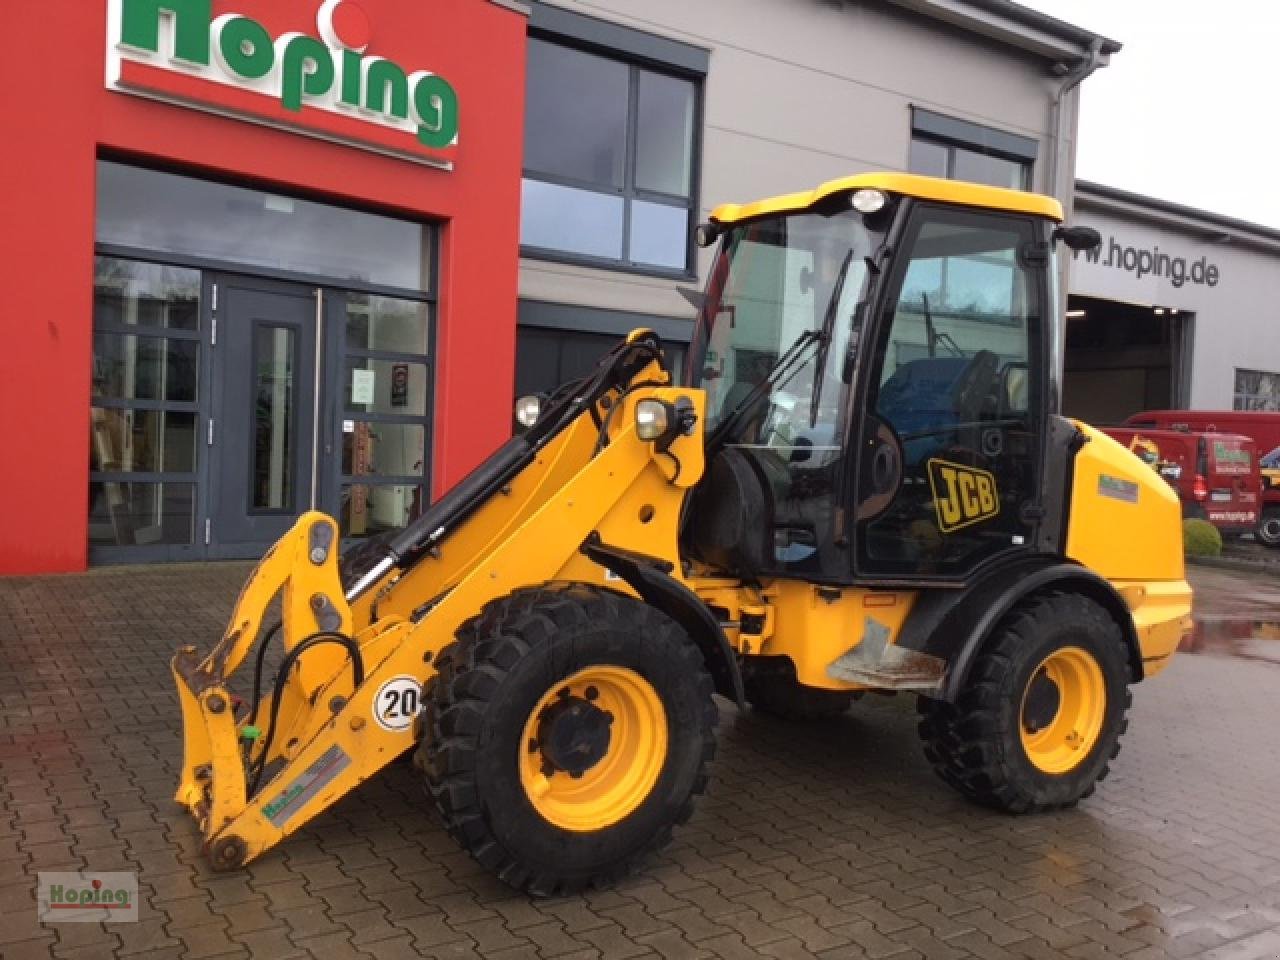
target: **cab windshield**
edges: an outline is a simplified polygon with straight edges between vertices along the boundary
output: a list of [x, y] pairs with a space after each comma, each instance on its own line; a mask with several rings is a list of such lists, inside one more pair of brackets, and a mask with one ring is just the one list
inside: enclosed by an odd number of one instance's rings
[[870, 261], [881, 237], [867, 228], [861, 214], [851, 209], [831, 215], [804, 213], [752, 221], [729, 232], [712, 271], [691, 354], [690, 381], [706, 391], [709, 453], [722, 448], [753, 461], [753, 472], [765, 481], [772, 522], [772, 568], [778, 571], [830, 576], [847, 569], [836, 505], [844, 471], [843, 450], [856, 348], [863, 315]]
[[879, 239], [864, 227], [862, 215], [850, 209], [833, 216], [806, 213], [754, 221], [730, 231], [715, 264], [695, 336], [690, 380], [707, 392], [707, 429], [712, 434], [733, 414], [736, 421], [727, 442], [763, 442], [779, 447], [830, 447], [838, 438], [854, 315], [866, 287], [867, 260]]

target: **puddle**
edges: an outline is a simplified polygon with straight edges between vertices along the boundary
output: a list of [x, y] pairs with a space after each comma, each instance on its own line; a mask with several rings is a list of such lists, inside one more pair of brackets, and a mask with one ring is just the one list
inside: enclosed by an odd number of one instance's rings
[[1280, 621], [1212, 617], [1195, 619], [1192, 632], [1184, 637], [1179, 646], [1180, 652], [1232, 657], [1280, 664], [1280, 645], [1271, 642], [1280, 640]]

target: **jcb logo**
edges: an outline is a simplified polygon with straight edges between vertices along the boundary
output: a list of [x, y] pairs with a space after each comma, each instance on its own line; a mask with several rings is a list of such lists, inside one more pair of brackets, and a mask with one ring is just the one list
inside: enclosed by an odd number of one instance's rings
[[932, 459], [928, 461], [929, 478], [940, 530], [945, 533], [994, 517], [1000, 512], [994, 476], [990, 472], [942, 460]]

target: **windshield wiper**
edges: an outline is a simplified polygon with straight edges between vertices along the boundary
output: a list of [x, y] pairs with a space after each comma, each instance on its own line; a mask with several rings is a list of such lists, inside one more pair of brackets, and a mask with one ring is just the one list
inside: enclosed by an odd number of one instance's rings
[[728, 413], [714, 429], [708, 438], [708, 450], [715, 449], [729, 431], [761, 398], [764, 394], [783, 380], [783, 374], [788, 373], [805, 346], [814, 341], [821, 339], [822, 334], [810, 328], [801, 332], [795, 340], [778, 359], [765, 377], [751, 389], [744, 399]]
[[810, 428], [815, 427], [825, 378], [825, 366], [832, 336], [834, 324], [846, 279], [854, 254], [852, 246], [843, 260], [824, 316], [814, 373], [815, 380], [810, 410]]

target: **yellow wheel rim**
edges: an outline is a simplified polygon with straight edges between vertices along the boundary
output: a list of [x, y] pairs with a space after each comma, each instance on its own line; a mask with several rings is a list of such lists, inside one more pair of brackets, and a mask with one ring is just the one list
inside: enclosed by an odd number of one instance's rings
[[519, 754], [520, 781], [529, 800], [543, 818], [562, 829], [579, 832], [599, 830], [619, 822], [635, 811], [652, 791], [665, 763], [668, 741], [667, 717], [662, 703], [651, 683], [629, 668], [600, 665], [581, 670], [554, 685], [535, 705], [525, 726]]
[[1022, 745], [1031, 763], [1044, 773], [1059, 774], [1071, 771], [1089, 756], [1100, 736], [1105, 716], [1107, 692], [1102, 670], [1096, 659], [1084, 649], [1072, 646], [1058, 649], [1045, 658], [1034, 672], [1023, 695], [1019, 719]]

